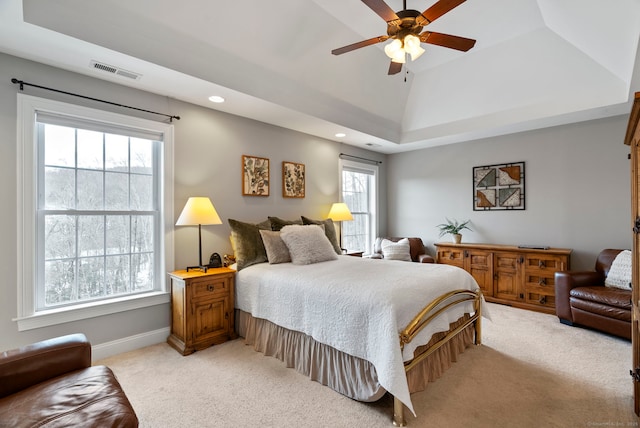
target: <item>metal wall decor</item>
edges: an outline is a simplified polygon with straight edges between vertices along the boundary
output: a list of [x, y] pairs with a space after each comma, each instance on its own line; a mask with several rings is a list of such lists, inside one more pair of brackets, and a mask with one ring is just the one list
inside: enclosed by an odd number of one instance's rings
[[282, 166], [282, 190], [284, 198], [305, 198], [305, 164], [283, 161]]
[[269, 196], [270, 182], [270, 178], [269, 159], [265, 158], [243, 155], [242, 158], [242, 194], [248, 196]]
[[525, 210], [525, 162], [510, 163], [473, 167], [473, 207], [474, 211], [503, 210]]

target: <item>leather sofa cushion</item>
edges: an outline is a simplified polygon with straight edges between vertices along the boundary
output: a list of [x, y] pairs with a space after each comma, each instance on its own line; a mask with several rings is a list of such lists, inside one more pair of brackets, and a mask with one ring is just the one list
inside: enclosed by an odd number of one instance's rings
[[631, 291], [600, 286], [588, 286], [586, 287], [579, 287], [575, 288], [570, 291], [570, 300], [577, 299], [622, 309], [627, 311], [631, 311]]
[[631, 319], [631, 311], [591, 301], [583, 300], [577, 298], [571, 297], [570, 300], [572, 311], [576, 309], [589, 313], [600, 315], [606, 318], [616, 319], [630, 323]]
[[138, 427], [138, 419], [129, 401], [112, 371], [107, 366], [93, 366], [56, 377], [0, 399], [0, 421], [7, 426], [16, 427], [28, 427], [41, 426], [49, 428], [60, 427]]

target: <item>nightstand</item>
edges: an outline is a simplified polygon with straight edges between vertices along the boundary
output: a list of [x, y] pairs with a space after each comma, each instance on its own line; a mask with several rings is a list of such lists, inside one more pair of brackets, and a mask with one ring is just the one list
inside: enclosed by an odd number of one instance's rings
[[347, 255], [357, 257], [362, 257], [364, 252], [362, 251], [358, 251], [360, 252], [347, 252]]
[[225, 267], [220, 268], [210, 268], [207, 272], [179, 270], [169, 273], [171, 292], [171, 333], [167, 340], [170, 345], [183, 355], [187, 355], [215, 344], [219, 344], [237, 337], [234, 328], [234, 281], [235, 271]]

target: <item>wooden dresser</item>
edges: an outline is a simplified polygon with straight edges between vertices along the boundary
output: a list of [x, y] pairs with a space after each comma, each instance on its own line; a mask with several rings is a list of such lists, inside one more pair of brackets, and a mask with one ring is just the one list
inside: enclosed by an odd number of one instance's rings
[[437, 262], [457, 266], [466, 270], [473, 276], [482, 290], [486, 301], [506, 304], [511, 306], [555, 314], [555, 289], [554, 276], [555, 272], [569, 270], [571, 249], [552, 248], [544, 249], [522, 248], [515, 246], [488, 244], [470, 244], [436, 243], [437, 253]]
[[219, 344], [236, 337], [234, 326], [234, 281], [235, 271], [225, 267], [220, 268], [210, 268], [206, 273], [199, 271], [176, 271], [169, 273], [169, 277], [171, 289], [171, 333], [167, 340], [170, 345], [183, 355], [187, 355], [215, 344]]

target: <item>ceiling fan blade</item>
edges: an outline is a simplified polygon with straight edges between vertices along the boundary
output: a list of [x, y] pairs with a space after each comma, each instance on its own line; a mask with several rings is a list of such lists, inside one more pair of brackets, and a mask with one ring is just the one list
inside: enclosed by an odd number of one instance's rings
[[[429, 8], [422, 13], [417, 19], [418, 23], [423, 26], [429, 24], [448, 12], [461, 4], [467, 0], [440, 0], [434, 4]], [[427, 21], [425, 23], [423, 19]]]
[[388, 73], [388, 75], [394, 75], [398, 73], [402, 70], [402, 65], [403, 64], [392, 61], [391, 61]]
[[378, 43], [386, 41], [390, 36], [384, 35], [385, 36], [380, 36], [352, 44], [339, 48], [332, 50], [331, 53], [335, 55], [339, 55], [345, 53], [364, 47]]
[[399, 18], [396, 14], [383, 0], [362, 0], [364, 3], [387, 22], [397, 20], [399, 20]]
[[421, 42], [437, 45], [466, 52], [474, 46], [477, 40], [457, 36], [434, 32], [424, 31], [426, 32], [421, 33], [419, 37]]

